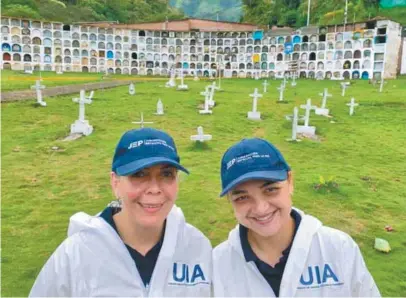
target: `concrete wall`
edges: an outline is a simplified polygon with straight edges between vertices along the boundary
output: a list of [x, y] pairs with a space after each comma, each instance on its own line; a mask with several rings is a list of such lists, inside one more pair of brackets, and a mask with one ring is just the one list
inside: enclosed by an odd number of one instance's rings
[[403, 39], [403, 44], [401, 58], [401, 63], [400, 74], [406, 74], [406, 37], [404, 38]]

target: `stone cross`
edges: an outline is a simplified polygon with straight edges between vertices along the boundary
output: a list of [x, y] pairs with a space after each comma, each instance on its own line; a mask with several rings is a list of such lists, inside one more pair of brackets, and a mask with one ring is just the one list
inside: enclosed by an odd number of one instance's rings
[[279, 97], [279, 101], [283, 101], [283, 96], [285, 88], [285, 86], [282, 82], [279, 88], [278, 86], [277, 88], [280, 92]]
[[248, 112], [248, 119], [255, 120], [259, 120], [261, 119], [260, 115], [261, 113], [257, 111], [257, 103], [258, 99], [262, 97], [262, 94], [259, 94], [257, 88], [255, 88], [254, 93], [249, 95], [249, 96], [253, 98], [253, 107], [251, 112]]
[[304, 120], [304, 117], [299, 117], [299, 111], [298, 107], [294, 107], [293, 114], [294, 115], [288, 115], [287, 114], [286, 119], [292, 122], [292, 138], [288, 141], [301, 141], [297, 139], [298, 121], [300, 120]]
[[167, 82], [165, 86], [169, 88], [171, 87], [175, 87], [176, 85], [175, 77], [176, 73], [175, 75], [175, 70], [173, 67], [170, 71], [170, 78], [168, 82]]
[[85, 94], [85, 90], [81, 90], [80, 93], [80, 98], [73, 98], [73, 102], [79, 103], [79, 121], [85, 121], [85, 104], [91, 104], [92, 102], [92, 100], [88, 98], [86, 98]]
[[259, 80], [259, 72], [255, 72], [254, 75], [255, 80]]
[[297, 85], [296, 80], [296, 74], [293, 74], [292, 83], [291, 81], [291, 86], [294, 87]]
[[190, 140], [194, 141], [205, 142], [203, 141], [208, 141], [212, 139], [212, 135], [207, 134], [205, 135], [203, 131], [203, 127], [201, 126], [200, 125], [197, 129], [197, 135], [192, 135], [190, 138]]
[[36, 91], [37, 99], [37, 103], [42, 106], [46, 106], [46, 102], [43, 101], [42, 96], [42, 89], [46, 88], [43, 84], [42, 86], [40, 80], [36, 80], [36, 84], [32, 86], [31, 85], [31, 89], [35, 89]]
[[157, 103], [157, 108], [156, 115], [164, 115], [164, 109], [163, 104], [160, 98]]
[[215, 90], [218, 90], [218, 87], [216, 87], [216, 82], [214, 81], [211, 86], [209, 86], [210, 89], [209, 104], [210, 107], [214, 107], [215, 105], [214, 96]]
[[141, 111], [141, 117], [140, 121], [136, 122], [131, 122], [135, 124], [140, 124], [140, 127], [143, 128], [144, 128], [144, 124], [153, 124], [153, 122], [145, 122], [143, 117], [143, 113]]
[[216, 90], [220, 91], [222, 90], [221, 87], [221, 70], [219, 67], [218, 72], [218, 87], [217, 85]]
[[341, 84], [342, 91], [342, 95], [343, 97], [345, 96], [345, 92], [348, 87], [349, 87], [350, 83], [346, 82], [339, 83]]
[[309, 126], [309, 122], [310, 114], [311, 110], [316, 109], [316, 106], [312, 106], [311, 103], [311, 99], [308, 99], [306, 103], [306, 105], [300, 105], [300, 109], [301, 108], [306, 110], [305, 115], [305, 119], [304, 117], [305, 125], [303, 126], [307, 127]]
[[177, 90], [183, 91], [188, 90], [188, 85], [184, 84], [184, 81], [183, 68], [179, 70], [179, 76], [181, 80], [181, 84], [179, 86], [178, 84]]
[[332, 96], [332, 95], [328, 93], [328, 88], [324, 88], [324, 89], [323, 93], [319, 93], [320, 96], [323, 96], [322, 101], [322, 103], [321, 108], [323, 109], [327, 108], [326, 107], [327, 98]]
[[202, 114], [211, 114], [212, 112], [209, 108], [209, 97], [211, 93], [209, 90], [210, 88], [210, 86], [206, 86], [206, 87], [205, 91], [199, 94], [205, 96], [204, 105], [204, 110], [200, 110], [199, 113]]
[[353, 98], [351, 98], [351, 102], [346, 104], [346, 105], [350, 107], [349, 114], [351, 116], [353, 115], [354, 111], [354, 107], [360, 105], [357, 103], [355, 103], [355, 99]]
[[134, 83], [130, 83], [129, 88], [129, 94], [131, 95], [135, 95], [136, 91], [135, 92], [135, 87]]
[[263, 87], [263, 93], [267, 93], [267, 87], [269, 84], [268, 85], [267, 80], [264, 80], [263, 85], [262, 83]]
[[384, 83], [383, 74], [381, 78], [379, 92], [382, 93], [384, 85]]
[[89, 96], [85, 98], [91, 101], [94, 95], [94, 91], [92, 90], [89, 95]]

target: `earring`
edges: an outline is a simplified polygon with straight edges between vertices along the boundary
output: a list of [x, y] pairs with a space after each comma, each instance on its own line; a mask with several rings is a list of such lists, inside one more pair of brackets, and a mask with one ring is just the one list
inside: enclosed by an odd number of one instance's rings
[[122, 206], [122, 200], [118, 197], [120, 196], [116, 196], [116, 200], [111, 201], [108, 205], [108, 207], [115, 208], [121, 208]]

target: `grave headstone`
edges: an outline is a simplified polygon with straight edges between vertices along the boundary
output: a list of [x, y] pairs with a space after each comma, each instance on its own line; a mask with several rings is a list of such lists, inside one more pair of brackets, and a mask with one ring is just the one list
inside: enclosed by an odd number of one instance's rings
[[344, 98], [346, 90], [350, 85], [350, 83], [348, 82], [342, 82], [341, 81], [340, 86], [341, 84], [342, 94], [341, 94]]
[[313, 126], [309, 126], [309, 121], [311, 109], [312, 110], [316, 109], [316, 106], [312, 106], [311, 103], [311, 99], [308, 99], [306, 103], [306, 105], [300, 105], [300, 108], [305, 109], [304, 125], [298, 125], [297, 130], [298, 133], [301, 133], [310, 136], [314, 136], [316, 128]]
[[316, 108], [315, 113], [317, 115], [328, 116], [329, 114], [329, 109], [326, 108], [326, 106], [327, 98], [332, 96], [332, 95], [328, 93], [328, 88], [325, 88], [323, 92], [324, 93], [319, 93], [319, 95], [323, 96], [322, 101], [322, 103], [320, 108]]
[[155, 114], [156, 115], [164, 115], [164, 109], [163, 104], [160, 98], [157, 103], [157, 110]]
[[140, 128], [144, 128], [144, 124], [153, 124], [153, 122], [148, 122], [144, 121], [143, 113], [141, 111], [141, 117], [140, 121], [134, 122], [131, 123], [135, 124], [139, 124], [140, 126]]
[[135, 95], [136, 93], [135, 87], [134, 83], [130, 83], [129, 88], [129, 95]]
[[32, 69], [25, 69], [24, 72], [26, 74], [33, 74], [33, 73]]
[[350, 107], [349, 114], [351, 116], [353, 115], [354, 111], [354, 107], [360, 105], [357, 103], [355, 103], [355, 99], [353, 98], [351, 98], [351, 102], [346, 104], [346, 105]]
[[46, 88], [43, 84], [42, 86], [40, 80], [36, 80], [36, 84], [32, 86], [31, 85], [31, 89], [35, 89], [36, 90], [37, 102], [40, 106], [45, 106], [47, 105], [46, 102], [43, 101], [42, 96], [42, 89]]
[[253, 107], [251, 112], [248, 112], [248, 114], [247, 118], [251, 120], [261, 120], [261, 113], [257, 111], [257, 103], [258, 99], [262, 97], [262, 94], [259, 94], [257, 88], [255, 88], [254, 93], [249, 95], [249, 96], [253, 98]]
[[296, 106], [295, 108], [294, 106], [293, 115], [288, 115], [287, 114], [286, 119], [292, 122], [292, 135], [291, 139], [288, 139], [288, 141], [300, 141], [300, 139], [297, 139], [298, 121], [300, 120], [304, 120], [305, 117], [301, 116], [300, 118], [299, 114], [299, 110]]
[[203, 142], [208, 141], [212, 139], [212, 135], [208, 134], [204, 134], [203, 127], [201, 126], [200, 125], [197, 129], [197, 135], [192, 135], [190, 138], [190, 140], [194, 141]]
[[86, 98], [85, 94], [85, 90], [81, 90], [80, 93], [80, 98], [72, 98], [73, 102], [78, 103], [79, 103], [79, 119], [75, 120], [74, 124], [71, 125], [71, 134], [75, 134], [78, 133], [87, 136], [91, 134], [93, 130], [93, 128], [89, 123], [89, 121], [85, 119], [85, 104], [91, 104], [92, 102], [91, 100]]
[[263, 93], [267, 93], [267, 87], [269, 84], [268, 85], [267, 80], [264, 80], [263, 85], [262, 83], [263, 87]]
[[209, 104], [209, 99], [211, 92], [209, 91], [210, 87], [211, 86], [206, 86], [206, 87], [205, 91], [199, 94], [205, 96], [204, 103], [204, 109], [199, 111], [200, 114], [212, 114], [212, 110], [211, 112]]

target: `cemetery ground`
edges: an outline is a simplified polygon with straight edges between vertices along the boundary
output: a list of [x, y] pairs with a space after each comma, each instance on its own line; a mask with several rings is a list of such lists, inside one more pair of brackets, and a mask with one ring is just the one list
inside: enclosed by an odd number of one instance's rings
[[[41, 84], [45, 84], [47, 88], [65, 85], [77, 84], [81, 84], [111, 80], [155, 80], [150, 77], [143, 77], [131, 75], [122, 75], [110, 74], [105, 78], [105, 74], [99, 73], [64, 72], [64, 73], [57, 75], [53, 72], [42, 71], [41, 74], [42, 80]], [[31, 74], [27, 74], [22, 71], [2, 70], [1, 75], [1, 88], [2, 92], [22, 90], [30, 89], [30, 86], [35, 85], [35, 81], [39, 79], [40, 75], [40, 71], [35, 71]], [[157, 77], [161, 80], [165, 79]]]
[[[366, 81], [353, 81], [342, 98], [338, 81], [326, 81], [300, 80], [294, 89], [288, 81], [284, 96], [288, 103], [278, 103], [280, 81], [269, 80], [268, 93], [258, 100], [258, 109], [261, 113], [262, 121], [249, 121], [246, 113], [252, 109], [252, 98], [248, 96], [257, 88], [262, 93], [262, 80], [242, 79], [222, 79], [222, 92], [215, 92], [216, 105], [212, 115], [199, 115], [198, 106], [203, 104], [204, 97], [199, 94], [209, 82], [188, 80], [189, 90], [182, 92], [164, 87], [164, 82], [136, 82], [136, 95], [130, 97], [127, 86], [95, 91], [93, 103], [86, 106], [86, 118], [95, 129], [91, 135], [72, 142], [61, 141], [69, 134], [69, 127], [78, 117], [78, 104], [71, 101], [80, 94], [45, 99], [48, 107], [34, 107], [35, 100], [2, 104], [2, 291], [1, 296], [27, 296], [39, 271], [51, 254], [66, 236], [69, 217], [80, 210], [93, 215], [104, 209], [113, 198], [109, 182], [112, 155], [117, 141], [124, 131], [138, 126], [130, 122], [140, 120], [140, 113], [144, 112], [144, 120], [155, 122], [150, 126], [168, 131], [176, 141], [182, 162], [192, 173], [188, 176], [181, 174], [179, 195], [177, 205], [181, 207], [188, 222], [202, 230], [215, 246], [227, 238], [229, 232], [236, 224], [230, 203], [224, 198], [220, 198], [220, 160], [226, 149], [241, 138], [257, 136], [271, 141], [281, 150], [294, 173], [295, 188], [293, 200], [295, 206], [318, 218], [326, 225], [345, 231], [353, 237], [360, 247], [368, 267], [383, 296], [406, 296], [406, 290], [406, 88], [406, 78], [388, 81], [382, 93]], [[320, 106], [323, 87], [333, 95], [326, 104], [334, 118], [328, 118], [311, 113], [310, 124], [315, 126], [319, 140], [304, 139], [298, 143], [285, 141], [291, 137], [291, 123], [284, 118], [293, 113], [293, 108], [312, 98], [312, 104]], [[189, 139], [199, 125], [203, 126], [205, 133], [213, 135], [213, 139], [206, 143], [194, 143]], [[387, 254], [373, 250], [375, 236], [390, 242], [392, 250]], [[156, 102], [161, 98], [165, 108], [165, 115], [156, 117]], [[359, 103], [350, 117], [348, 105], [352, 96]], [[385, 232], [385, 225], [393, 226], [394, 232]]]

